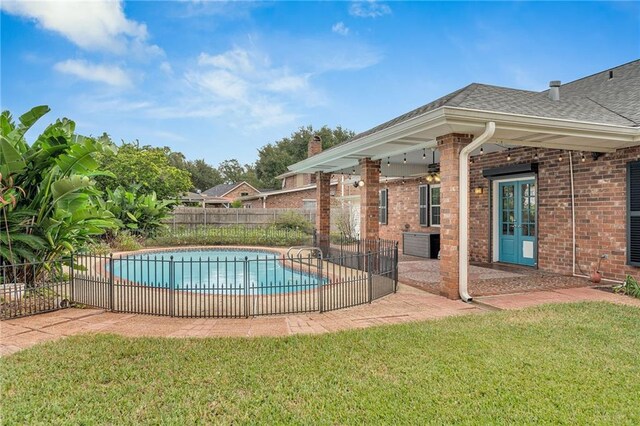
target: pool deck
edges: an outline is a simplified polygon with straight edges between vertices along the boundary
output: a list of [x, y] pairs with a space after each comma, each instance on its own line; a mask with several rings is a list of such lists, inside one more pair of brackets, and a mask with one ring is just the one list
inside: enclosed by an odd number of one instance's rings
[[537, 291], [520, 294], [498, 295], [477, 298], [478, 304], [467, 304], [461, 301], [450, 300], [406, 285], [400, 285], [398, 292], [368, 304], [330, 312], [269, 316], [235, 319], [196, 319], [113, 313], [98, 309], [81, 309], [73, 308], [0, 322], [0, 356], [10, 354], [40, 343], [83, 333], [111, 333], [133, 337], [172, 337], [177, 338], [282, 336], [333, 332], [387, 324], [394, 324], [428, 320], [457, 315], [479, 314], [496, 309], [518, 309], [548, 303], [562, 303], [584, 301], [603, 301], [640, 307], [640, 300], [588, 287]]

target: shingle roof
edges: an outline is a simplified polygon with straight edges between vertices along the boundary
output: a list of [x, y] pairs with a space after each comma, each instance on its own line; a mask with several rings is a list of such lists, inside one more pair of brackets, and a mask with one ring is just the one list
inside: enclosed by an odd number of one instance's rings
[[[526, 115], [548, 118], [564, 119], [634, 127], [640, 127], [640, 60], [631, 62], [560, 86], [560, 100], [556, 101], [549, 99], [548, 90], [537, 92], [474, 83], [357, 135], [342, 144], [349, 143], [444, 106]], [[609, 71], [613, 72], [613, 78], [609, 78]]]
[[242, 183], [234, 183], [232, 184], [220, 184], [208, 189], [205, 191], [203, 191], [203, 193], [209, 196], [216, 197], [220, 197], [222, 196], [236, 187]]

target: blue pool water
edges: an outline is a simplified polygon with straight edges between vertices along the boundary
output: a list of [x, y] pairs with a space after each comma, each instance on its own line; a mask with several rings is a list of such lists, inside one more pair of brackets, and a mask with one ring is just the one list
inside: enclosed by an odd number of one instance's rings
[[193, 291], [205, 293], [236, 294], [273, 294], [309, 290], [315, 288], [319, 281], [314, 268], [287, 260], [283, 260], [282, 256], [273, 252], [240, 250], [209, 249], [189, 251], [166, 251], [114, 258], [114, 276], [117, 281], [153, 287], [166, 288], [172, 287], [177, 290]]

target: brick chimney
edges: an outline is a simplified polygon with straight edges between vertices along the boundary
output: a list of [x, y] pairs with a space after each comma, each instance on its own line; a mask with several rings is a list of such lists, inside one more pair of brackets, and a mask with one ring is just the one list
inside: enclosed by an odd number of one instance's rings
[[308, 145], [308, 157], [306, 158], [309, 158], [322, 152], [322, 141], [320, 136], [319, 135], [315, 135], [309, 140]]

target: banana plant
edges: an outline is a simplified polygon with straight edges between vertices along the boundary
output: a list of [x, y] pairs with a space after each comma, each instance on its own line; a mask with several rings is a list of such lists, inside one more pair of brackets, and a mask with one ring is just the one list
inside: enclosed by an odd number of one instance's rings
[[106, 174], [100, 171], [95, 156], [115, 148], [104, 141], [75, 134], [75, 123], [67, 118], [61, 119], [50, 125], [30, 145], [25, 138], [26, 132], [50, 109], [46, 106], [39, 106], [20, 116], [17, 125], [7, 110], [0, 115], [0, 194], [2, 213], [0, 223], [0, 263], [7, 264], [48, 261], [56, 258], [82, 246], [90, 239], [118, 226], [118, 222], [112, 213], [102, 206], [100, 200], [101, 192], [95, 188], [94, 176]]
[[152, 237], [161, 229], [165, 227], [164, 220], [168, 218], [174, 202], [167, 200], [158, 200], [155, 192], [144, 194], [139, 194], [139, 186], [133, 186], [128, 189], [120, 186], [114, 190], [107, 189], [107, 199], [105, 203], [105, 208], [109, 210], [116, 218], [120, 220], [124, 227], [145, 237]]

